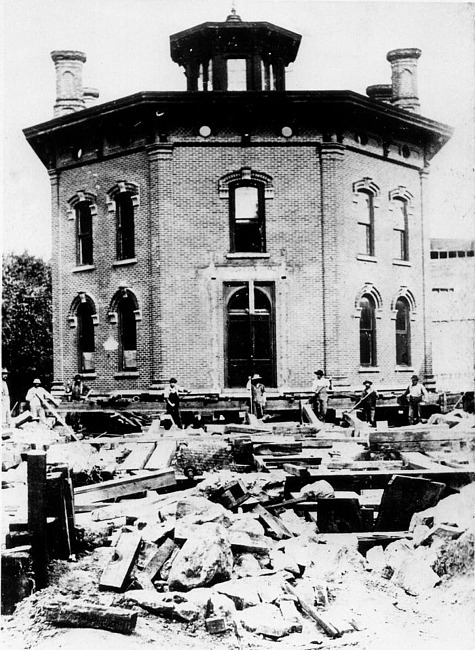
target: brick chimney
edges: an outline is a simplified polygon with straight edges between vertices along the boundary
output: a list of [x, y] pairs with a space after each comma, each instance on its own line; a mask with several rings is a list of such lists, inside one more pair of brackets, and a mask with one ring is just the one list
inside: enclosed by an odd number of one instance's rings
[[420, 108], [420, 104], [418, 96], [417, 77], [417, 61], [421, 55], [421, 50], [414, 48], [404, 48], [392, 50], [388, 53], [386, 58], [390, 62], [392, 70], [392, 103], [396, 106], [403, 109], [414, 112], [419, 112]]
[[82, 52], [69, 50], [51, 51], [51, 57], [55, 65], [56, 73], [56, 102], [54, 106], [54, 116], [57, 117], [84, 109], [86, 105], [83, 86], [82, 77], [83, 65], [86, 60], [86, 55]]

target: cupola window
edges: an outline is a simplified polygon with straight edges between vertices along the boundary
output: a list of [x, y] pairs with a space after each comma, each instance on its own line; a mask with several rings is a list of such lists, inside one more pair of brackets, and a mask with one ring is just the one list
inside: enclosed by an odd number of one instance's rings
[[238, 58], [232, 58], [227, 60], [227, 89], [230, 91], [245, 91], [247, 88], [247, 63], [246, 59]]

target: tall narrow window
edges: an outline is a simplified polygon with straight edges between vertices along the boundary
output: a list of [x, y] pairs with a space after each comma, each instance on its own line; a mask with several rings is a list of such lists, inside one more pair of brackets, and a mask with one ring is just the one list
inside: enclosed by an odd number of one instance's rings
[[78, 366], [80, 372], [93, 372], [95, 368], [94, 356], [95, 348], [95, 342], [93, 316], [93, 309], [89, 301], [79, 304], [77, 311], [78, 337]]
[[120, 370], [135, 370], [137, 367], [137, 337], [136, 330], [135, 307], [134, 302], [127, 297], [120, 300], [117, 307], [118, 312], [119, 334], [119, 358]]
[[360, 366], [376, 366], [376, 330], [375, 307], [374, 301], [372, 297], [368, 295], [364, 295], [361, 299], [359, 305], [361, 309], [360, 322]]
[[247, 88], [247, 63], [246, 59], [233, 58], [227, 60], [227, 90], [234, 91], [245, 91]]
[[358, 253], [374, 256], [374, 214], [373, 195], [367, 192], [359, 191], [357, 194], [357, 199], [356, 206], [358, 229]]
[[392, 202], [393, 206], [395, 219], [394, 228], [394, 254], [396, 259], [405, 260], [406, 262], [409, 258], [408, 243], [408, 222], [407, 201], [399, 198], [394, 198]]
[[117, 259], [122, 260], [134, 258], [135, 254], [134, 209], [131, 194], [127, 192], [121, 192], [115, 196], [116, 208], [117, 240]]
[[233, 252], [265, 252], [265, 230], [264, 197], [263, 187], [259, 184], [239, 184], [232, 187], [230, 194], [231, 248]]
[[93, 264], [93, 244], [92, 221], [92, 217], [90, 205], [87, 201], [82, 201], [75, 205], [77, 229], [77, 265], [89, 265]]
[[399, 298], [396, 302], [396, 322], [395, 326], [396, 332], [396, 364], [402, 366], [409, 366], [411, 363], [410, 336], [410, 308], [406, 298]]

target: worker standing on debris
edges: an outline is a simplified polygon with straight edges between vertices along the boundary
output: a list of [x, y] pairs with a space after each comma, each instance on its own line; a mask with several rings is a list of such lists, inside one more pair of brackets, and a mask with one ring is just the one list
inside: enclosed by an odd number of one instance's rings
[[192, 392], [178, 385], [176, 378], [172, 377], [169, 382], [169, 386], [165, 387], [164, 395], [166, 403], [166, 411], [168, 415], [170, 415], [175, 425], [181, 429], [183, 428], [180, 409], [180, 394], [188, 394]]
[[10, 401], [9, 388], [7, 383], [8, 375], [8, 370], [4, 368], [2, 370], [2, 427], [11, 427], [10, 405]]
[[360, 403], [362, 408], [364, 421], [368, 422], [372, 427], [376, 427], [376, 402], [379, 395], [373, 386], [373, 382], [369, 380], [366, 380], [362, 383], [365, 387], [362, 393]]
[[28, 403], [29, 401], [29, 409], [34, 420], [38, 420], [47, 426], [45, 407], [49, 401], [58, 406], [59, 402], [47, 391], [41, 386], [41, 380], [36, 377], [33, 381], [33, 386], [28, 391], [25, 398]]
[[265, 387], [262, 381], [262, 377], [257, 373], [248, 379], [247, 387], [251, 392], [252, 403], [251, 404], [251, 411], [255, 414], [258, 419], [262, 419], [265, 414], [266, 400]]
[[411, 383], [407, 388], [403, 395], [407, 397], [409, 405], [408, 419], [410, 425], [417, 424], [420, 420], [420, 403], [428, 399], [428, 393], [426, 389], [419, 379], [418, 375], [413, 375], [411, 378]]
[[320, 420], [325, 421], [328, 405], [328, 390], [331, 389], [331, 381], [325, 377], [322, 370], [317, 370], [314, 374], [316, 375], [316, 379], [314, 379], [312, 386], [312, 390], [314, 394], [312, 402], [312, 406], [317, 416]]

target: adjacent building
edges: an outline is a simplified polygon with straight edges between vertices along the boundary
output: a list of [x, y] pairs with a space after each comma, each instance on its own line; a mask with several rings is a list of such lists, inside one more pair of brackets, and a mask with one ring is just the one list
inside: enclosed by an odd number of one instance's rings
[[233, 11], [224, 22], [207, 22], [170, 36], [171, 57], [186, 72], [187, 90], [179, 92], [143, 92], [97, 106], [88, 105], [99, 93], [81, 86], [85, 53], [73, 51], [52, 52], [57, 72], [57, 97], [54, 120], [25, 129], [25, 136], [49, 172], [52, 191], [55, 380], [61, 384], [78, 371], [96, 391], [146, 390], [173, 375], [194, 391], [234, 395], [243, 391], [249, 374], [261, 373], [270, 393], [291, 395], [309, 387], [317, 367], [333, 378], [334, 388], [360, 385], [368, 377], [381, 386], [403, 385], [414, 371], [432, 381], [430, 321], [426, 307], [431, 288], [428, 278], [429, 248], [424, 210], [428, 162], [450, 137], [451, 128], [419, 115], [416, 65], [421, 52], [415, 48], [393, 50], [386, 55], [392, 71], [391, 84], [370, 86], [366, 96], [350, 91], [287, 91], [285, 69], [297, 57], [301, 36], [267, 22], [245, 22]]

